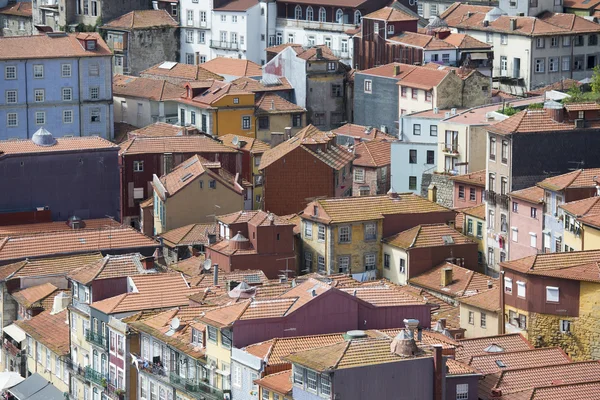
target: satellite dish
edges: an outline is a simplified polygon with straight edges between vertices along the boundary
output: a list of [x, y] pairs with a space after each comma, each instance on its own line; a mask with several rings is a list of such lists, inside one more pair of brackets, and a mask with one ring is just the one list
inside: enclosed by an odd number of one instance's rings
[[232, 138], [232, 143], [234, 146], [238, 146], [240, 142], [239, 138], [237, 135]]
[[207, 259], [203, 262], [203, 266], [204, 270], [208, 271], [211, 270], [212, 266], [212, 262], [211, 259]]
[[173, 330], [177, 330], [180, 326], [180, 319], [176, 317], [177, 318], [172, 319], [171, 323], [170, 324], [170, 328]]

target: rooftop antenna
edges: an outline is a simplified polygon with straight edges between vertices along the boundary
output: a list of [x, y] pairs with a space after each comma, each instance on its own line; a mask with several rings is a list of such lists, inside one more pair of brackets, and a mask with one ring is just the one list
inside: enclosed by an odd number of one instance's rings
[[209, 258], [203, 262], [203, 269], [205, 272], [209, 272], [211, 270], [212, 266], [212, 260]]
[[181, 323], [180, 319], [176, 317], [171, 320], [169, 330], [164, 334], [167, 336], [172, 336], [177, 330], [180, 327]]
[[290, 270], [289, 269], [288, 264], [290, 259], [296, 259], [296, 256], [291, 256], [293, 257], [288, 257], [276, 259], [276, 261], [281, 261], [285, 260], [286, 262], [286, 266], [285, 270], [280, 270], [278, 271], [282, 273], [282, 277], [287, 281], [289, 277], [289, 273], [294, 272]]

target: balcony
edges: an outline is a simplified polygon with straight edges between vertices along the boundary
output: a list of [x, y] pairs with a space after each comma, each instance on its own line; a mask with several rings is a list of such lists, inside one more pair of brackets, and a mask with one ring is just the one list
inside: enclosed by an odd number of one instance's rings
[[495, 206], [496, 204], [497, 197], [496, 196], [496, 192], [489, 190], [485, 190], [483, 194], [484, 200], [491, 206]]
[[140, 366], [140, 369], [145, 372], [153, 375], [164, 380], [168, 380], [168, 373], [165, 367], [160, 362], [156, 363], [144, 362], [144, 364]]
[[20, 355], [22, 350], [20, 349], [9, 340], [7, 340], [3, 345], [4, 350], [8, 353], [14, 357], [16, 357]]
[[72, 306], [85, 313], [89, 316], [90, 310], [89, 304], [88, 304], [83, 301], [78, 300], [80, 299], [73, 298], [72, 301]]
[[211, 48], [228, 50], [235, 50], [235, 51], [239, 49], [239, 45], [238, 42], [232, 42], [215, 40], [211, 40], [210, 45]]
[[460, 156], [459, 155], [459, 148], [458, 144], [454, 143], [440, 143], [441, 149], [441, 151], [445, 154], [456, 157]]
[[92, 382], [104, 387], [106, 387], [108, 379], [108, 375], [95, 370], [90, 366], [86, 366], [84, 370], [85, 371], [84, 375], [85, 379]]
[[108, 342], [107, 337], [99, 333], [95, 332], [94, 332], [90, 329], [86, 329], [85, 333], [85, 337], [88, 342], [93, 344], [106, 350], [108, 347]]
[[115, 400], [123, 400], [125, 397], [126, 391], [123, 389], [118, 388], [113, 384], [109, 382], [104, 393], [108, 398]]
[[508, 210], [509, 204], [510, 204], [510, 200], [509, 196], [502, 194], [500, 194], [496, 193], [496, 203], [499, 204], [502, 209]]
[[186, 24], [185, 27], [190, 28], [210, 29], [210, 22], [206, 21], [186, 20]]
[[177, 388], [188, 392], [188, 393], [200, 395], [205, 398], [216, 399], [223, 399], [223, 391], [212, 386], [205, 382], [201, 380], [183, 378], [176, 373], [171, 372], [169, 376], [169, 380], [171, 384]]
[[346, 32], [346, 31], [355, 29], [360, 26], [358, 25], [343, 23], [312, 21], [300, 20], [284, 18], [277, 18], [276, 23], [276, 27], [294, 27], [306, 30], [326, 31], [335, 32]]
[[70, 358], [66, 358], [68, 359], [65, 359], [65, 365], [68, 370], [72, 373], [83, 377], [85, 376], [85, 368], [82, 367], [75, 362]]

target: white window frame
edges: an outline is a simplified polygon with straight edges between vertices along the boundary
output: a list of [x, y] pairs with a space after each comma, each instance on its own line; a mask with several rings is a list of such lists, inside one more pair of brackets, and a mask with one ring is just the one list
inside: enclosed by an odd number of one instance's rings
[[512, 278], [506, 277], [504, 277], [504, 292], [507, 294], [512, 295], [513, 291], [513, 282]]
[[318, 231], [318, 235], [317, 239], [319, 242], [323, 242], [325, 241], [326, 233], [326, 229], [325, 225], [321, 224], [319, 224], [317, 225]]
[[63, 87], [61, 91], [61, 95], [62, 101], [72, 101], [73, 99], [73, 94], [72, 96], [73, 91], [72, 88], [67, 87]]
[[559, 303], [560, 297], [560, 291], [559, 287], [547, 286], [546, 287], [546, 302], [551, 303]]
[[35, 124], [38, 125], [45, 125], [46, 121], [46, 112], [44, 111], [39, 111], [35, 113]]
[[530, 233], [530, 247], [537, 248], [537, 235], [532, 233]]
[[312, 222], [308, 221], [304, 221], [304, 237], [307, 239], [312, 239]]
[[456, 387], [456, 400], [468, 400], [469, 398], [469, 384], [464, 383], [466, 384], [457, 384]]
[[13, 65], [7, 65], [9, 66], [5, 66], [5, 80], [16, 80], [17, 78], [17, 67]]
[[45, 89], [34, 89], [34, 102], [39, 103], [43, 103], [45, 100]]
[[526, 296], [526, 283], [522, 281], [518, 281], [516, 282], [517, 286], [517, 296], [523, 298], [527, 297]]
[[351, 243], [352, 240], [351, 235], [351, 230], [352, 230], [350, 225], [344, 225], [338, 227], [338, 242], [341, 243]]
[[354, 181], [358, 183], [364, 183], [365, 181], [365, 170], [362, 168], [354, 168]]
[[98, 86], [94, 86], [89, 88], [90, 98], [92, 100], [98, 100], [100, 97], [100, 89]]
[[364, 92], [367, 93], [372, 93], [372, 80], [366, 79], [364, 81]]
[[[7, 104], [14, 104], [18, 103], [18, 91], [16, 90], [6, 90], [5, 95], [5, 100]], [[13, 98], [13, 101], [10, 101], [10, 98]]]
[[65, 78], [66, 77], [71, 77], [72, 75], [72, 69], [71, 64], [61, 64], [61, 77]]
[[[7, 127], [17, 127], [18, 125], [18, 113], [7, 113]], [[12, 122], [13, 120], [14, 122], [14, 123]]]
[[42, 64], [34, 64], [33, 67], [33, 78], [36, 79], [43, 79], [44, 77], [44, 65]]
[[73, 110], [63, 110], [63, 123], [68, 124], [74, 123], [73, 122]]

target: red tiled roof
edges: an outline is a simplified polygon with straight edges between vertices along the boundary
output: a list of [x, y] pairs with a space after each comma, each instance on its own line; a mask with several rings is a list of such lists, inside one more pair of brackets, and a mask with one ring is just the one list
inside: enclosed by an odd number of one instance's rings
[[119, 255], [106, 255], [103, 259], [81, 267], [74, 270], [68, 275], [69, 279], [76, 281], [85, 285], [87, 285], [96, 280], [107, 279], [118, 277], [124, 277], [137, 275], [151, 271], [145, 271], [142, 265], [142, 260], [143, 256], [138, 253], [133, 254]]
[[252, 226], [287, 225], [294, 225], [294, 223], [283, 217], [278, 216], [274, 214], [260, 210], [243, 210], [232, 213], [218, 216], [217, 220], [227, 225], [241, 223], [247, 223]]
[[574, 86], [579, 87], [582, 85], [579, 81], [572, 79], [566, 78], [559, 81], [537, 89], [527, 92], [527, 96], [543, 95], [547, 91], [555, 90], [563, 92], [567, 91]]
[[28, 1], [20, 1], [0, 9], [0, 14], [32, 18], [32, 2]]
[[485, 204], [479, 204], [481, 205], [459, 210], [464, 214], [469, 215], [474, 217], [485, 221], [486, 220], [485, 209]]
[[515, 270], [523, 273], [535, 275], [547, 276], [578, 281], [600, 282], [600, 250], [589, 250], [564, 253], [549, 253], [539, 254], [501, 263], [501, 267], [511, 270]]
[[83, 152], [92, 150], [111, 149], [118, 147], [117, 145], [107, 140], [97, 136], [90, 136], [88, 137], [81, 137], [55, 138], [56, 142], [53, 146], [39, 146], [29, 139], [9, 140], [0, 141], [0, 158], [5, 155], [20, 154], [50, 153], [53, 152]]
[[178, 99], [185, 94], [184, 88], [173, 84], [164, 80], [160, 80], [147, 78], [128, 76], [117, 74], [113, 76], [113, 95], [115, 96], [143, 98], [156, 101], [174, 100]]
[[[497, 287], [497, 280], [485, 275], [451, 263], [445, 262], [420, 275], [410, 279], [409, 283], [452, 297], [467, 297], [475, 295], [479, 293], [488, 291], [488, 281]], [[445, 286], [441, 285], [442, 281], [442, 277], [446, 269], [452, 269], [452, 281]], [[499, 303], [499, 295], [496, 298]]]
[[353, 166], [358, 166], [374, 168], [385, 166], [389, 166], [391, 163], [391, 142], [387, 141], [365, 141], [357, 144], [354, 148], [354, 153], [356, 157], [353, 162]]
[[580, 217], [588, 215], [600, 214], [600, 197], [596, 196], [590, 198], [574, 201], [560, 205], [559, 207], [568, 213], [576, 217]]
[[485, 50], [483, 49], [491, 50], [492, 45], [480, 41], [476, 39], [470, 35], [458, 33], [452, 33], [442, 40], [458, 48], [463, 50], [470, 49], [476, 49]]
[[[431, 224], [427, 225], [420, 225], [384, 239], [384, 243], [404, 249], [420, 248], [425, 247], [433, 247], [449, 245], [453, 245], [470, 244], [475, 243], [472, 240], [445, 224]], [[450, 237], [454, 242], [446, 244], [443, 237]]]
[[135, 129], [127, 133], [127, 140], [131, 139], [134, 137], [158, 137], [179, 136], [183, 136], [187, 135], [192, 134], [193, 131], [187, 127], [183, 127], [178, 125], [174, 125], [162, 122], [156, 122], [141, 128]]
[[[356, 72], [358, 74], [370, 75], [391, 78], [399, 80], [411, 72], [418, 68], [416, 66], [407, 64], [397, 63], [391, 63], [380, 66]], [[396, 69], [395, 67], [399, 67], [399, 72], [396, 76]]]
[[[0, 226], [0, 238], [9, 236], [13, 237], [20, 236], [27, 236], [33, 234], [53, 232], [64, 231], [73, 231], [73, 228], [64, 221], [56, 221], [50, 222], [28, 224], [10, 225]], [[109, 218], [100, 218], [98, 219], [92, 219], [82, 220], [80, 226], [79, 230], [93, 230], [107, 228], [113, 228], [120, 227], [121, 224]]]
[[499, 287], [493, 287], [495, 288], [480, 291], [479, 293], [469, 296], [468, 295], [460, 298], [460, 302], [474, 307], [497, 313], [501, 312], [500, 293]]
[[107, 29], [114, 28], [131, 30], [129, 29], [140, 29], [155, 28], [159, 27], [163, 28], [167, 26], [178, 27], [178, 22], [164, 9], [162, 10], [135, 10], [125, 14], [110, 21], [101, 27]]
[[86, 34], [86, 39], [92, 39], [97, 41], [96, 50], [86, 50], [83, 43], [82, 45], [78, 39], [78, 34], [49, 33], [40, 35], [24, 36], [0, 37], [0, 60], [36, 59], [59, 58], [72, 58], [87, 57], [112, 56], [112, 52], [102, 38], [98, 33], [90, 33]]
[[573, 383], [575, 384], [555, 385], [535, 388], [532, 392], [532, 396], [529, 400], [563, 400], [568, 398], [580, 400], [596, 400], [600, 391], [600, 381], [595, 381], [595, 382]]
[[348, 123], [331, 131], [337, 135], [354, 137], [355, 141], [365, 141], [378, 140], [393, 141], [397, 139], [393, 136], [383, 132], [375, 127], [370, 127]]
[[266, 48], [266, 52], [275, 53], [277, 54], [284, 50], [288, 47], [292, 47], [293, 50], [298, 54], [304, 51], [303, 47], [301, 44], [291, 43], [282, 43], [282, 44], [274, 46], [268, 47]]
[[120, 146], [120, 155], [145, 154], [182, 153], [237, 153], [237, 150], [231, 148], [224, 145], [218, 141], [207, 137], [196, 135], [190, 135], [188, 136], [156, 137], [135, 137], [124, 142]]
[[515, 191], [509, 193], [510, 196], [515, 198], [524, 200], [533, 203], [540, 204], [544, 202], [544, 190], [540, 187], [535, 186]]
[[520, 112], [504, 120], [488, 126], [488, 131], [503, 135], [508, 135], [520, 133], [537, 133], [574, 130], [574, 124], [559, 123], [553, 120], [550, 117], [544, 110], [528, 109]]
[[[571, 362], [569, 356], [559, 347], [551, 347], [547, 348], [529, 349], [525, 350], [472, 356], [468, 361], [469, 365], [484, 375], [495, 373], [503, 370], [536, 367], [565, 364]], [[506, 366], [501, 368], [496, 361], [501, 361]]]
[[466, 174], [453, 176], [449, 178], [451, 181], [458, 182], [481, 187], [485, 187], [486, 169]]
[[292, 393], [291, 369], [288, 370], [268, 375], [260, 379], [253, 381], [258, 385], [265, 388], [273, 391], [283, 395], [288, 395]]
[[593, 102], [582, 102], [578, 103], [567, 103], [564, 105], [565, 109], [569, 112], [588, 111], [596, 111], [600, 110], [600, 104]]
[[424, 48], [422, 49], [431, 50], [455, 49], [455, 46], [444, 40], [439, 39], [431, 35], [405, 31], [395, 36], [388, 38], [388, 45], [395, 43], [399, 43], [413, 47]]
[[302, 107], [290, 102], [278, 95], [273, 93], [264, 93], [256, 102], [256, 115], [268, 114], [275, 114], [302, 113], [307, 111]]
[[0, 280], [5, 280], [14, 278], [37, 277], [66, 274], [75, 269], [102, 259], [101, 253], [89, 253], [59, 257], [50, 257], [34, 259], [28, 259], [24, 261], [20, 261], [16, 263], [0, 266]]
[[427, 90], [431, 90], [442, 82], [451, 72], [449, 69], [437, 69], [425, 67], [417, 67], [400, 78], [398, 85], [403, 86]]
[[181, 63], [161, 62], [139, 73], [141, 77], [157, 77], [153, 79], [164, 79], [169, 77], [176, 78], [188, 81], [193, 81], [216, 80], [220, 81], [224, 78], [215, 73], [209, 71], [202, 66], [205, 64], [199, 65], [193, 65]]
[[294, 89], [289, 82], [286, 77], [279, 77], [275, 78], [277, 82], [267, 82], [260, 80], [244, 76], [236, 79], [231, 82], [232, 84], [236, 86], [240, 89], [246, 91], [250, 91], [256, 93], [266, 92], [281, 91], [290, 91]]
[[214, 8], [215, 11], [245, 11], [254, 6], [260, 3], [258, 0], [232, 0], [219, 7]]
[[537, 186], [554, 191], [560, 191], [569, 188], [594, 188], [596, 185], [596, 181], [600, 181], [600, 168], [590, 168], [588, 169], [581, 169], [548, 178], [537, 184]]
[[395, 8], [391, 7], [383, 7], [383, 8], [368, 14], [362, 18], [375, 19], [382, 20], [390, 22], [415, 21], [417, 21], [419, 18], [409, 14], [403, 12]]
[[208, 244], [208, 235], [217, 233], [216, 223], [207, 223], [205, 224], [191, 224], [162, 233], [160, 236], [167, 245], [171, 247], [182, 246], [191, 246], [201, 244]]
[[41, 343], [48, 348], [54, 353], [59, 356], [64, 356], [69, 354], [70, 350], [70, 334], [68, 320], [67, 309], [52, 315], [51, 310], [47, 310], [35, 316], [28, 320], [19, 320], [14, 323], [35, 340]]
[[51, 283], [47, 282], [47, 283], [29, 287], [25, 289], [19, 290], [11, 293], [13, 297], [18, 303], [26, 308], [30, 308], [35, 305], [39, 305], [42, 300], [56, 292], [59, 288]]
[[578, 221], [587, 225], [594, 226], [592, 227], [600, 228], [600, 214], [596, 214], [598, 215], [591, 215], [583, 217], [578, 218]]
[[[340, 59], [334, 55], [330, 48], [324, 45], [319, 45], [317, 46], [311, 47], [297, 54], [297, 57], [302, 59], [306, 61], [318, 61], [322, 60], [337, 61]], [[317, 58], [317, 49], [321, 49], [321, 56]]]
[[456, 350], [456, 359], [460, 361], [470, 360], [472, 356], [489, 354], [491, 353], [486, 353], [485, 349], [492, 345], [498, 346], [504, 350], [504, 352], [509, 352], [532, 349], [534, 347], [520, 334], [516, 333], [514, 334], [509, 334], [467, 339], [462, 339], [458, 340], [458, 346]]
[[257, 76], [262, 76], [262, 70], [261, 66], [251, 61], [234, 58], [217, 57], [202, 64], [203, 68], [215, 74], [221, 75], [231, 75], [241, 77], [246, 76], [250, 77]]
[[[231, 134], [227, 134], [225, 135], [221, 135], [217, 138], [226, 146], [244, 151], [248, 151], [253, 154], [261, 154], [270, 149], [270, 145], [260, 140], [253, 138], [246, 137], [240, 138], [237, 135]], [[233, 144], [233, 138], [238, 137], [238, 144], [236, 145]]]

